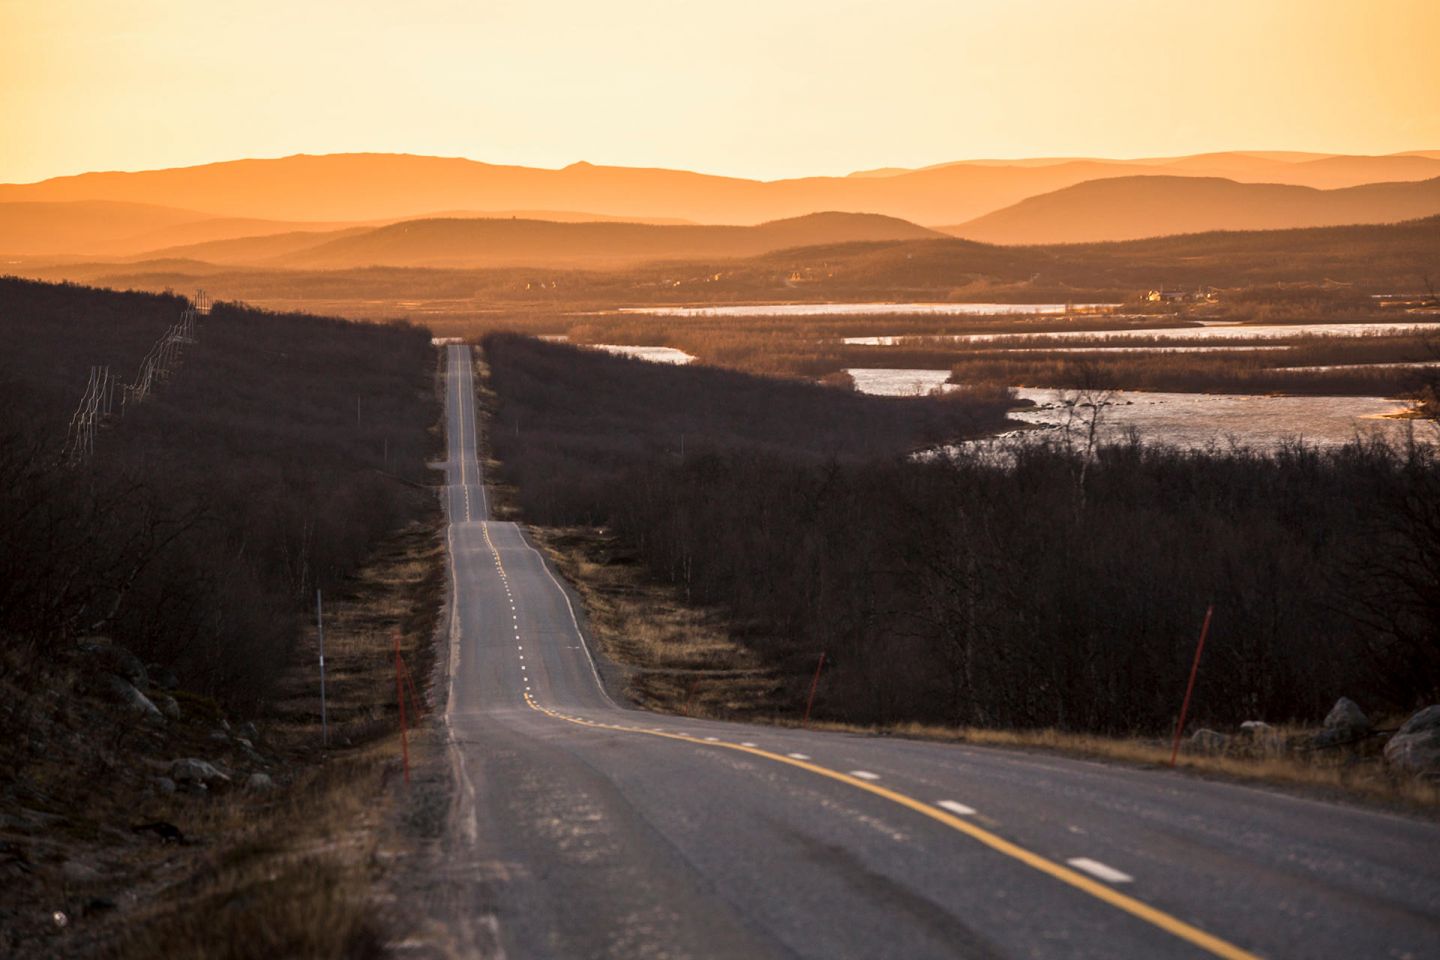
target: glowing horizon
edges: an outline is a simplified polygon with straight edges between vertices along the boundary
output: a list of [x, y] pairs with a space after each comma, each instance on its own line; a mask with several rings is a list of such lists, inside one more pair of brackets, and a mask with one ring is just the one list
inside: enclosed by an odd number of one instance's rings
[[96, 0], [49, 4], [0, 0], [0, 182], [26, 182], [87, 171], [149, 169], [305, 153], [409, 153], [554, 169], [576, 162], [689, 170], [766, 180], [985, 158], [1174, 156], [1235, 150], [1378, 154], [1440, 149], [1440, 59], [1433, 56], [1440, 6], [1428, 0], [1220, 0], [1205, 7], [1120, 0], [1076, 4], [1055, 0], [896, 0], [882, 10], [862, 2], [731, 3], [723, 16], [654, 0], [474, 4], [447, 0], [415, 0], [402, 15], [377, 0], [292, 6], [273, 0], [244, 6], [145, 0], [122, 8]]

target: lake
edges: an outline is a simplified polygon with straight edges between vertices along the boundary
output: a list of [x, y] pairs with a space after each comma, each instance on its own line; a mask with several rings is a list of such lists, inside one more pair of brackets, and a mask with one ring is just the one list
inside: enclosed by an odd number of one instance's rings
[[681, 365], [693, 362], [695, 357], [675, 348], [659, 346], [596, 344], [577, 344], [581, 346], [601, 350], [615, 354], [653, 362]]
[[[1002, 340], [1025, 344], [1028, 349], [1047, 349], [1035, 345], [1043, 341], [1057, 341], [1081, 338], [1099, 341], [1099, 350], [1110, 342], [1139, 338], [1157, 338], [1169, 341], [1200, 340], [1217, 342], [1227, 340], [1258, 340], [1305, 336], [1349, 336], [1397, 334], [1414, 332], [1421, 335], [1440, 334], [1440, 324], [1411, 322], [1322, 323], [1289, 325], [1277, 324], [1226, 324], [1210, 323], [1203, 326], [1095, 331], [1067, 330], [1040, 334], [1001, 334], [997, 333], [944, 335], [922, 338], [957, 343], [989, 343]], [[845, 337], [843, 343], [854, 345], [891, 346], [917, 338], [913, 335]]]
[[1060, 315], [1076, 312], [1096, 312], [1114, 308], [1121, 304], [1079, 304], [1049, 303], [1045, 304], [959, 303], [908, 303], [877, 302], [873, 303], [824, 303], [731, 305], [696, 307], [681, 307], [677, 306], [620, 308], [617, 312], [627, 314], [672, 317], [789, 317], [914, 316]]
[[[1234, 442], [1261, 448], [1271, 448], [1295, 438], [1320, 447], [1341, 445], [1360, 435], [1379, 433], [1398, 440], [1404, 436], [1410, 422], [1379, 418], [1404, 408], [1400, 401], [1377, 397], [1284, 397], [1117, 391], [1102, 412], [1100, 434], [1106, 440], [1119, 440], [1133, 427], [1145, 439], [1194, 449]], [[875, 395], [915, 396], [946, 386], [947, 371], [915, 369], [854, 369], [846, 371], [855, 379], [857, 390]], [[1047, 388], [1019, 388], [1017, 397], [1031, 401], [1037, 406], [1012, 411], [1010, 417], [1049, 432], [1062, 428], [1070, 413], [1060, 402], [1061, 392]]]

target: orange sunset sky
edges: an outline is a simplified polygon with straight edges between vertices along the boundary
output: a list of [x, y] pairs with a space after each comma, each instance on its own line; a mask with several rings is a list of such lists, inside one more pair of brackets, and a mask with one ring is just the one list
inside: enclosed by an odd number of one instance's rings
[[981, 157], [1166, 155], [1229, 149], [1302, 150], [1367, 153], [1440, 148], [1440, 5], [1436, 0], [887, 0], [739, 0], [705, 4], [658, 0], [410, 0], [406, 1], [0, 0], [0, 181], [19, 182], [94, 169], [140, 169], [303, 152], [394, 151], [543, 166], [576, 162], [677, 167], [764, 179]]

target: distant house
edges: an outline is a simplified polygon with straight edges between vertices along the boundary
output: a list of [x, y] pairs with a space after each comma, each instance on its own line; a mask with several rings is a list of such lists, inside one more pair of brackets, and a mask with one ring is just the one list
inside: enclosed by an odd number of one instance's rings
[[1147, 291], [1144, 297], [1144, 301], [1159, 303], [1211, 302], [1218, 300], [1218, 293], [1214, 288], [1204, 287], [1194, 290], [1168, 289], [1154, 289]]

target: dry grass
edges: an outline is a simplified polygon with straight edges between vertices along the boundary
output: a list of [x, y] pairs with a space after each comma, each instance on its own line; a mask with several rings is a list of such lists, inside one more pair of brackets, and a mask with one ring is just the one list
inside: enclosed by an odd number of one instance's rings
[[200, 853], [180, 883], [151, 897], [152, 909], [141, 908], [128, 922], [132, 930], [113, 949], [119, 957], [267, 958], [280, 957], [352, 958], [382, 956], [385, 933], [368, 899], [378, 870], [376, 852], [395, 766], [393, 744], [381, 741], [353, 751], [301, 774], [275, 802], [261, 806], [252, 800], [218, 801], [201, 819], [201, 830], [224, 841]]
[[[640, 564], [602, 532], [591, 528], [532, 528], [531, 533], [583, 599], [592, 632], [607, 656], [630, 669], [628, 694], [642, 707], [657, 712], [795, 727], [799, 720], [785, 712], [777, 697], [782, 685], [754, 654], [730, 638], [725, 620], [719, 613], [687, 607], [676, 591], [647, 579]], [[1440, 784], [1393, 772], [1382, 761], [1378, 738], [1345, 749], [1308, 751], [1302, 747], [1313, 731], [1277, 727], [1261, 738], [1231, 736], [1223, 752], [1205, 753], [1182, 747], [1176, 769], [1202, 776], [1275, 786], [1440, 815]], [[1051, 752], [1148, 768], [1168, 767], [1171, 751], [1169, 740], [1089, 735], [1049, 729], [1028, 731], [938, 727], [912, 723], [880, 727], [816, 721], [812, 729]]]
[[[1440, 782], [1394, 772], [1383, 763], [1380, 740], [1374, 737], [1350, 747], [1314, 751], [1305, 746], [1315, 730], [1276, 727], [1261, 738], [1232, 735], [1223, 749], [1212, 753], [1196, 750], [1183, 741], [1175, 769], [1196, 775], [1238, 782], [1279, 786], [1334, 799], [1348, 799], [1440, 817]], [[915, 723], [875, 726], [814, 721], [807, 728], [853, 734], [1038, 751], [1124, 764], [1145, 770], [1170, 766], [1171, 741], [1138, 737], [1112, 737], [1048, 729], [1014, 730], [939, 727]], [[794, 717], [771, 717], [767, 722], [775, 726], [799, 727]]]
[[[444, 587], [444, 545], [434, 521], [412, 526], [386, 541], [344, 589], [326, 598], [326, 642], [331, 748], [322, 749], [314, 627], [297, 648], [278, 700], [254, 718], [262, 761], [210, 735], [226, 719], [222, 707], [205, 698], [177, 691], [183, 718], [156, 729], [118, 719], [112, 706], [76, 692], [74, 673], [54, 676], [42, 696], [59, 705], [55, 727], [64, 741], [90, 745], [30, 764], [0, 799], [0, 813], [36, 811], [27, 823], [6, 819], [0, 830], [0, 850], [15, 856], [0, 871], [0, 953], [17, 956], [253, 958], [380, 956], [386, 935], [372, 899], [400, 770], [393, 637], [399, 630], [402, 650], [423, 700], [434, 656], [433, 640]], [[234, 773], [235, 785], [205, 793], [158, 794], [150, 785], [174, 757], [203, 757]], [[184, 831], [186, 844], [168, 844], [129, 828], [147, 821], [168, 821]], [[275, 789], [252, 792], [238, 786], [256, 768], [273, 777]], [[66, 914], [63, 928], [50, 918], [56, 909]]]
[[[781, 702], [782, 678], [733, 637], [730, 625], [721, 612], [686, 605], [678, 591], [647, 576], [641, 563], [603, 530], [585, 527], [531, 528], [532, 536], [582, 598], [590, 630], [605, 656], [628, 670], [627, 693], [636, 704], [655, 712], [798, 727], [792, 704]], [[1282, 743], [1303, 744], [1311, 731], [1277, 728], [1260, 740], [1233, 736], [1222, 753], [1205, 753], [1182, 749], [1176, 768], [1196, 775], [1274, 786], [1440, 815], [1440, 783], [1395, 773], [1384, 765], [1378, 740], [1342, 750], [1315, 751], [1282, 747]], [[1049, 730], [958, 729], [909, 724], [880, 727], [816, 722], [813, 729], [1050, 752], [1150, 768], [1170, 765], [1170, 742], [1136, 737], [1108, 737]], [[482, 456], [488, 451], [486, 431], [497, 405], [482, 361], [476, 365]], [[491, 507], [501, 519], [520, 519], [514, 488], [491, 484]], [[495, 478], [501, 464], [486, 457], [487, 476]]]
[[[591, 633], [606, 658], [627, 670], [626, 693], [635, 702], [650, 709], [692, 716], [731, 717], [774, 711], [778, 681], [754, 654], [732, 639], [720, 615], [683, 604], [676, 591], [647, 577], [633, 558], [618, 551], [614, 538], [595, 528], [546, 528], [529, 526], [530, 535], [581, 596]], [[492, 514], [502, 520], [521, 520], [515, 487], [497, 481], [503, 466], [490, 455], [489, 432], [499, 400], [489, 385], [489, 372], [481, 351], [475, 351], [478, 445], [486, 475]]]
[[613, 538], [594, 528], [530, 528], [533, 537], [582, 597], [591, 632], [607, 658], [627, 668], [627, 695], [647, 709], [690, 716], [737, 718], [774, 713], [780, 683], [755, 654], [732, 639], [720, 614], [685, 605], [674, 588], [650, 580], [636, 561], [619, 549]]

